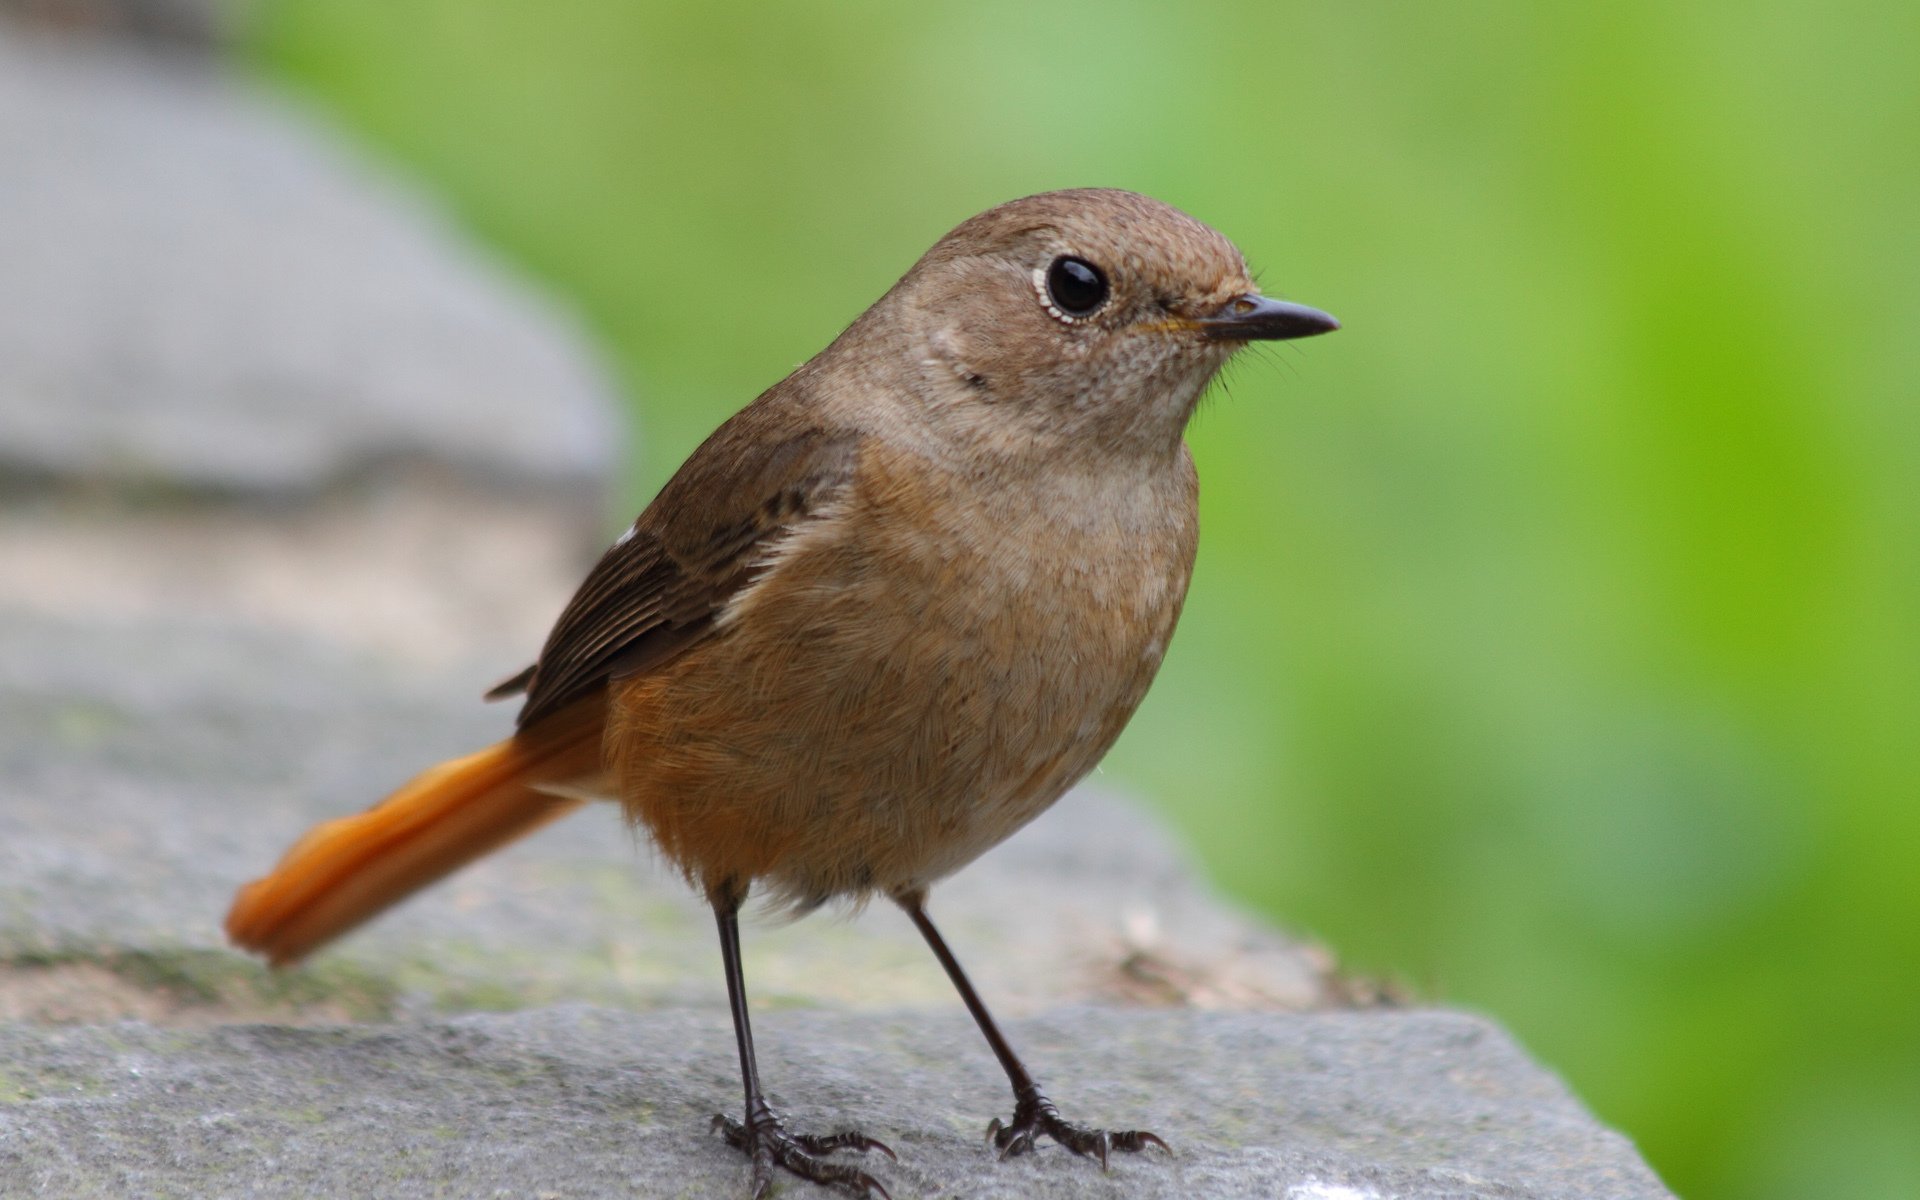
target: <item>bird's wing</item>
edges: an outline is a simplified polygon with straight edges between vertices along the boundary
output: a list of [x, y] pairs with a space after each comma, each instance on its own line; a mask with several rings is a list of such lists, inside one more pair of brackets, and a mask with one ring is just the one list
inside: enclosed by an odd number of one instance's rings
[[711, 634], [717, 617], [771, 547], [810, 519], [852, 479], [859, 436], [795, 421], [785, 412], [754, 406], [727, 422], [691, 457], [629, 531], [604, 554], [560, 616], [535, 664], [487, 693], [490, 700], [526, 692], [517, 723], [524, 728], [616, 678], [628, 677], [657, 667]]

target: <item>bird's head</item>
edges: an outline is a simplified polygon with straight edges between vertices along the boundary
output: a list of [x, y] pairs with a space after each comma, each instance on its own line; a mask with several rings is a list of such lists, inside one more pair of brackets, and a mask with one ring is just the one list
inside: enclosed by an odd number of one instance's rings
[[914, 402], [939, 426], [987, 438], [1014, 452], [1064, 453], [1078, 443], [1161, 452], [1174, 449], [1201, 393], [1234, 351], [1253, 341], [1298, 338], [1331, 331], [1339, 324], [1324, 312], [1263, 296], [1251, 279], [1243, 256], [1226, 237], [1177, 209], [1133, 192], [1084, 188], [1040, 194], [1002, 204], [962, 223], [938, 242], [869, 315], [910, 348]]

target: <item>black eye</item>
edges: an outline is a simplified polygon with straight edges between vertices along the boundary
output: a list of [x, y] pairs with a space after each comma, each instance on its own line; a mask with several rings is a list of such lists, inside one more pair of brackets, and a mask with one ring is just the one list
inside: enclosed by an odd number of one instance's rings
[[1088, 316], [1101, 306], [1109, 297], [1109, 287], [1106, 278], [1099, 269], [1086, 261], [1075, 257], [1060, 257], [1051, 264], [1046, 275], [1047, 291], [1052, 302], [1062, 314], [1073, 317]]

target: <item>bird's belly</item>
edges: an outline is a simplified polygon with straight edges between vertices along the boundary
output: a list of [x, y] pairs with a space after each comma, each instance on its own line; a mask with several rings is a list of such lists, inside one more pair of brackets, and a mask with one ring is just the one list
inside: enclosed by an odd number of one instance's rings
[[911, 545], [888, 541], [872, 528], [856, 547], [840, 544], [788, 557], [716, 636], [664, 670], [617, 687], [608, 743], [629, 813], [649, 827], [662, 850], [701, 884], [761, 878], [794, 904], [816, 904], [838, 894], [918, 888], [962, 866], [1033, 818], [1098, 762], [1146, 692], [1185, 592], [1187, 557], [1143, 550], [1136, 561], [1097, 563], [1027, 542], [1016, 559], [986, 551], [928, 553], [920, 530]]

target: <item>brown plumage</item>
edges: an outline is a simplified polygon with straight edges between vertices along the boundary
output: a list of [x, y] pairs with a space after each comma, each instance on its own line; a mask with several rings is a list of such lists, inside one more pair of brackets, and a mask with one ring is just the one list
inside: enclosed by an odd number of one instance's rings
[[861, 1192], [884, 1190], [869, 1176], [821, 1156], [878, 1145], [856, 1135], [831, 1143], [787, 1134], [759, 1096], [737, 963], [736, 910], [755, 883], [795, 909], [880, 892], [907, 908], [960, 988], [1015, 1086], [1015, 1120], [995, 1133], [1010, 1153], [1044, 1133], [1085, 1154], [1157, 1144], [1150, 1133], [1107, 1134], [1062, 1122], [1001, 1037], [923, 911], [927, 887], [1020, 828], [1095, 765], [1135, 710], [1159, 665], [1186, 592], [1196, 545], [1196, 479], [1181, 433], [1206, 384], [1246, 340], [1305, 336], [1335, 327], [1325, 314], [1259, 297], [1237, 250], [1218, 233], [1169, 207], [1128, 192], [1055, 192], [1005, 204], [958, 226], [829, 347], [726, 423], [702, 445], [587, 577], [532, 666], [493, 693], [526, 693], [517, 735], [489, 751], [427, 773], [368, 813], [320, 828], [238, 898], [227, 926], [235, 941], [281, 962], [297, 958], [425, 884], [593, 794], [616, 799], [713, 903], [720, 927], [748, 1091], [745, 1121], [728, 1123], [728, 1139], [752, 1156], [759, 1190], [776, 1167]]

